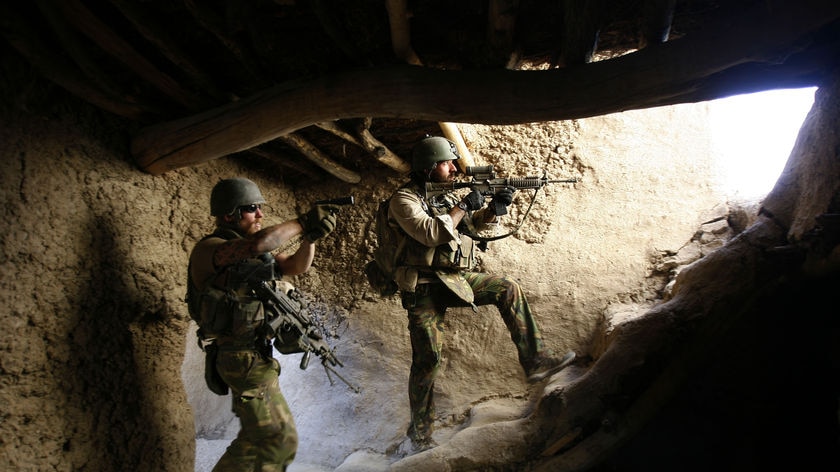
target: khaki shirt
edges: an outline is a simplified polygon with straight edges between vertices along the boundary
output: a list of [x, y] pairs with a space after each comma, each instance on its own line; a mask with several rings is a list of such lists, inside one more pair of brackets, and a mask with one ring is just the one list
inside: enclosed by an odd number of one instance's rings
[[[410, 292], [414, 291], [418, 283], [428, 283], [438, 279], [449, 285], [461, 278], [458, 274], [463, 271], [472, 269], [475, 264], [474, 244], [471, 238], [460, 234], [448, 213], [451, 208], [458, 204], [459, 198], [453, 194], [447, 194], [428, 201], [424, 198], [421, 190], [413, 186], [398, 189], [389, 202], [389, 225], [401, 228], [408, 237], [404, 258], [397, 270], [395, 278], [400, 290]], [[485, 208], [470, 213], [462, 219], [462, 224], [467, 224], [471, 230], [480, 231], [489, 226], [488, 221], [495, 221], [495, 216]], [[467, 301], [472, 302], [471, 291], [458, 286], [456, 293]]]

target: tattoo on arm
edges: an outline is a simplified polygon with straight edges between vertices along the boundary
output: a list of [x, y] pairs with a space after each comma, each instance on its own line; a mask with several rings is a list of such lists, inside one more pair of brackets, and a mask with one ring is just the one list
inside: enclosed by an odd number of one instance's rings
[[254, 256], [256, 241], [249, 239], [239, 239], [226, 242], [218, 247], [214, 254], [214, 263], [215, 267], [221, 267], [233, 264], [240, 261]]

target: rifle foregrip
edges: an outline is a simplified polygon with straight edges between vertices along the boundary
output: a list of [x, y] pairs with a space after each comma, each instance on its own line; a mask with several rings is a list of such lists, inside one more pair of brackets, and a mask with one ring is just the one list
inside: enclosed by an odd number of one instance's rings
[[522, 178], [508, 178], [508, 185], [517, 189], [533, 189], [542, 187], [544, 185], [545, 181], [542, 179], [534, 177], [526, 177]]

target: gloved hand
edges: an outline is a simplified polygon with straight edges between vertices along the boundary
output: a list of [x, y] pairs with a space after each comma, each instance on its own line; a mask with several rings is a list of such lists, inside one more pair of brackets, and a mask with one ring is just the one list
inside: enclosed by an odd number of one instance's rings
[[298, 218], [298, 220], [302, 226], [304, 235], [308, 240], [313, 242], [330, 234], [335, 228], [337, 219], [336, 215], [341, 208], [336, 205], [315, 205], [306, 213]]
[[472, 211], [480, 209], [484, 203], [484, 196], [477, 189], [473, 189], [469, 194], [462, 198], [461, 202], [466, 204], [468, 211]]
[[506, 187], [497, 191], [492, 198], [490, 207], [496, 215], [503, 215], [507, 213], [507, 208], [512, 202], [515, 189], [510, 187]]

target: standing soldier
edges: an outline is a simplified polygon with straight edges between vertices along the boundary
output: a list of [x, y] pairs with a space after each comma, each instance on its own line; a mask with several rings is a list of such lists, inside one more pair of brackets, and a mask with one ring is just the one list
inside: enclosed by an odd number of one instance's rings
[[451, 193], [430, 197], [425, 194], [425, 182], [445, 183], [454, 181], [458, 171], [453, 162], [460, 157], [453, 142], [441, 137], [430, 137], [421, 141], [413, 150], [410, 181], [395, 192], [389, 203], [389, 224], [406, 239], [405, 249], [395, 275], [403, 307], [408, 311], [408, 324], [412, 348], [412, 362], [409, 379], [409, 396], [411, 419], [407, 434], [417, 452], [437, 445], [432, 438], [435, 413], [434, 386], [440, 363], [443, 338], [444, 315], [448, 307], [465, 307], [492, 304], [496, 306], [510, 334], [529, 382], [535, 382], [561, 370], [575, 359], [574, 351], [561, 358], [555, 357], [546, 348], [525, 296], [517, 282], [504, 276], [473, 272], [475, 263], [472, 240], [460, 234], [459, 227], [479, 231], [496, 220], [495, 208], [506, 208], [513, 201], [513, 189], [502, 189], [495, 194], [490, 205], [484, 207], [484, 198], [477, 189], [460, 199]]
[[[298, 441], [294, 420], [279, 387], [280, 364], [272, 357], [271, 344], [267, 345], [264, 332], [265, 310], [262, 301], [255, 297], [242, 275], [245, 267], [273, 266], [271, 274], [262, 274], [270, 284], [283, 275], [292, 276], [302, 274], [310, 268], [315, 252], [315, 241], [331, 233], [335, 226], [338, 207], [330, 205], [317, 205], [299, 218], [262, 228], [264, 198], [256, 184], [247, 178], [232, 178], [219, 181], [212, 190], [210, 198], [211, 215], [216, 218], [216, 230], [196, 244], [190, 256], [188, 275], [188, 300], [191, 315], [199, 321], [199, 333], [207, 353], [206, 376], [209, 388], [219, 394], [226, 394], [229, 387], [232, 395], [232, 409], [240, 421], [240, 431], [214, 468], [214, 472], [246, 471], [251, 472], [285, 471], [295, 457]], [[270, 253], [300, 234], [304, 237], [294, 254]]]

